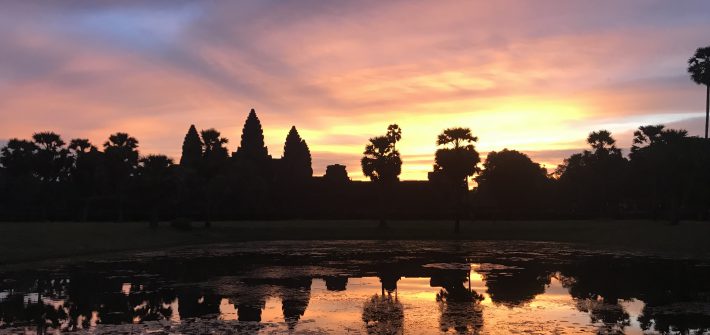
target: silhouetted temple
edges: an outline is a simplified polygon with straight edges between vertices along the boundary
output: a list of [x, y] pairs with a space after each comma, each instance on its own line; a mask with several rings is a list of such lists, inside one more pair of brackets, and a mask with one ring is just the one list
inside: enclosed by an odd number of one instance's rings
[[[254, 217], [271, 218], [366, 218], [372, 216], [371, 201], [376, 190], [371, 182], [361, 181], [352, 181], [348, 176], [347, 167], [338, 163], [327, 166], [325, 176], [313, 176], [311, 153], [305, 139], [301, 138], [296, 127], [293, 125], [286, 136], [282, 158], [275, 158], [270, 155], [265, 144], [262, 125], [255, 110], [251, 109], [244, 124], [239, 146], [231, 156], [232, 168], [242, 175], [243, 187], [252, 191], [247, 194], [242, 194], [238, 212], [226, 207], [213, 211], [212, 215], [217, 219], [237, 217], [246, 218]], [[436, 184], [425, 181], [401, 181], [395, 186], [389, 202], [388, 216], [395, 218], [420, 218], [435, 217], [450, 208], [441, 198], [441, 187], [437, 188]], [[180, 162], [192, 162], [191, 156], [198, 156], [190, 143], [197, 143], [200, 137], [193, 139], [197, 133], [192, 125], [186, 136], [186, 142]]]

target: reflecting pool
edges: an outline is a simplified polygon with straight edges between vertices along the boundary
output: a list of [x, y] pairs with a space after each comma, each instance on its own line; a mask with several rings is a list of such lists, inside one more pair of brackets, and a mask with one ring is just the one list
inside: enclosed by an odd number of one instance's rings
[[57, 333], [61, 332], [147, 334], [274, 334], [285, 333], [308, 334], [514, 334], [705, 334], [710, 328], [710, 261], [622, 252], [603, 252], [568, 244], [504, 241], [496, 242], [452, 241], [445, 242], [399, 241], [278, 241], [202, 246], [112, 256], [108, 259], [75, 261], [38, 265], [35, 269], [0, 268], [0, 333]]

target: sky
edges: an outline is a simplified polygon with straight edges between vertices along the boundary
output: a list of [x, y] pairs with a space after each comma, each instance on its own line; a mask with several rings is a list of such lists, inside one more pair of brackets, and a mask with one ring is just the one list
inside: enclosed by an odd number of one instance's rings
[[112, 133], [124, 131], [139, 139], [141, 154], [162, 153], [179, 160], [182, 140], [191, 123], [199, 129], [217, 128], [228, 139], [230, 152], [238, 147], [243, 124], [250, 109], [254, 107], [263, 125], [269, 154], [280, 158], [289, 128], [295, 125], [312, 150], [314, 175], [321, 175], [328, 164], [345, 164], [352, 179], [363, 179], [359, 161], [368, 138], [384, 134], [388, 125], [396, 122], [403, 130], [398, 148], [403, 158], [402, 179], [425, 179], [432, 168], [436, 136], [447, 127], [469, 127], [479, 138], [476, 148], [482, 153], [507, 148], [525, 152], [550, 171], [566, 157], [585, 148], [587, 133], [603, 128], [612, 132], [622, 149], [630, 146], [633, 130], [641, 125], [662, 123], [701, 136], [704, 124], [705, 90], [688, 79], [687, 60], [698, 47], [710, 45], [710, 1], [663, 1], [659, 0], [597, 1], [366, 1], [88, 1], [34, 2], [4, 1], [0, 13], [0, 142], [12, 138], [29, 138], [33, 132], [51, 130], [61, 134], [65, 140], [82, 136], [99, 145]]

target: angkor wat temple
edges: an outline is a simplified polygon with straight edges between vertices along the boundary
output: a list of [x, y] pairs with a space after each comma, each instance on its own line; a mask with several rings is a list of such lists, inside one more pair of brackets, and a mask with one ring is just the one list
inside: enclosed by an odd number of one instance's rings
[[[387, 216], [394, 218], [423, 218], [440, 217], [451, 210], [446, 201], [445, 189], [427, 181], [400, 181], [388, 192], [384, 204], [379, 204], [376, 185], [367, 181], [354, 181], [349, 178], [346, 166], [335, 163], [327, 166], [324, 176], [313, 176], [311, 153], [305, 140], [301, 138], [295, 126], [291, 128], [286, 138], [282, 157], [277, 158], [270, 155], [264, 142], [263, 127], [253, 108], [245, 121], [238, 148], [231, 155], [220, 174], [233, 176], [241, 181], [240, 185], [252, 191], [247, 193], [239, 192], [239, 203], [232, 206], [225, 204], [215, 206], [213, 216], [217, 218], [249, 218], [253, 217], [278, 219], [283, 218], [372, 218], [380, 205], [387, 207]], [[190, 153], [191, 142], [199, 141], [195, 127], [191, 126], [186, 136], [180, 165], [187, 170], [198, 170], [190, 156], [200, 156], [199, 152]], [[235, 187], [233, 178], [221, 178], [224, 188]]]

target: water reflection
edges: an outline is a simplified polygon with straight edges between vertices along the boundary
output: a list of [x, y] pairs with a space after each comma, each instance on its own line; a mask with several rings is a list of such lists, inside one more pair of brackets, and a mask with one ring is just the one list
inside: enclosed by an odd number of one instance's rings
[[272, 243], [219, 246], [218, 252], [188, 249], [172, 254], [145, 254], [126, 260], [82, 264], [28, 271], [5, 271], [0, 274], [0, 332], [48, 333], [80, 330], [143, 333], [162, 331], [182, 333], [206, 332], [227, 333], [292, 333], [435, 334], [442, 333], [475, 334], [518, 333], [678, 334], [705, 333], [710, 327], [710, 267], [699, 261], [668, 259], [640, 256], [600, 254], [562, 245], [494, 243], [370, 242]]
[[[451, 329], [461, 334], [478, 333], [483, 325], [483, 319], [482, 308], [479, 303], [484, 299], [483, 296], [472, 290], [470, 280], [471, 270], [450, 270], [434, 273], [431, 278], [431, 287], [441, 286], [443, 288], [436, 294], [436, 300], [439, 304], [440, 315], [440, 330], [446, 332]], [[467, 282], [469, 287], [464, 287]]]

